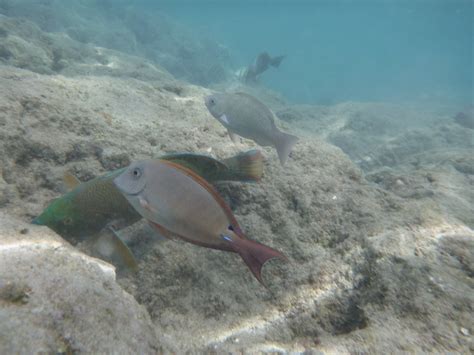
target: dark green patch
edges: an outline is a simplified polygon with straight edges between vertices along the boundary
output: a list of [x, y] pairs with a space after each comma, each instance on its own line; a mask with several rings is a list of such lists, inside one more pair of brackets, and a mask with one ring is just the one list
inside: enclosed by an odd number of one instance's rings
[[4, 285], [0, 287], [0, 299], [7, 302], [20, 305], [28, 303], [29, 299], [29, 294], [31, 290], [27, 285], [23, 284], [18, 284], [9, 282]]

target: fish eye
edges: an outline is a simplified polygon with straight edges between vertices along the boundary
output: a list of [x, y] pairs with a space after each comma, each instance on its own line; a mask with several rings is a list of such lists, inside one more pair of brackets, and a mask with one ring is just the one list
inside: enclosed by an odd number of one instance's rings
[[133, 176], [133, 177], [137, 179], [141, 177], [141, 169], [137, 168], [134, 168], [132, 172]]
[[209, 102], [211, 105], [215, 105], [215, 99], [214, 98], [210, 98]]
[[63, 221], [64, 225], [68, 226], [72, 224], [73, 222], [72, 218], [70, 217], [66, 217]]
[[234, 231], [234, 229], [232, 225], [229, 225], [228, 228], [228, 230], [233, 231]]

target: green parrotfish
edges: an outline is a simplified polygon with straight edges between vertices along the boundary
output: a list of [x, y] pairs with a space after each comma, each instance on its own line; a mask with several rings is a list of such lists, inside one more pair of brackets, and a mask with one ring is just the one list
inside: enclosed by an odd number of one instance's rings
[[208, 182], [191, 170], [174, 162], [165, 160], [147, 160], [132, 164], [114, 180], [116, 186], [138, 212], [144, 218], [163, 235], [172, 238], [176, 237], [188, 242], [204, 247], [232, 252], [239, 254], [258, 281], [262, 283], [261, 270], [266, 261], [275, 258], [287, 259], [282, 253], [272, 248], [249, 239], [245, 236], [230, 209], [225, 202]]
[[220, 123], [226, 127], [232, 140], [235, 141], [238, 135], [252, 140], [262, 146], [274, 146], [277, 151], [281, 165], [285, 164], [291, 151], [298, 140], [298, 137], [282, 132], [276, 126], [274, 113], [267, 106], [251, 95], [244, 93], [216, 93], [205, 98], [205, 104], [209, 111]]
[[[35, 224], [47, 226], [73, 244], [95, 236], [100, 233], [107, 227], [112, 227], [116, 229], [123, 228], [136, 222], [142, 218], [117, 189], [113, 183], [113, 179], [121, 174], [126, 168], [122, 168], [82, 183], [69, 175], [66, 182], [73, 190], [52, 201], [42, 213], [32, 221]], [[261, 152], [257, 150], [252, 150], [220, 161], [211, 157], [204, 155], [189, 153], [168, 154], [161, 158], [186, 167], [210, 182], [227, 181], [259, 181], [263, 172], [263, 158]], [[114, 241], [116, 245], [115, 249], [125, 250], [126, 246], [120, 246], [120, 241], [114, 231], [112, 237], [116, 237]]]

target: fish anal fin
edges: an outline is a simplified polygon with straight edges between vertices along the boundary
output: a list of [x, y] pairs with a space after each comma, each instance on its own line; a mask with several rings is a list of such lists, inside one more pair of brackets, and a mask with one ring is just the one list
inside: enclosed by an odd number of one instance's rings
[[76, 176], [75, 176], [71, 173], [67, 171], [63, 174], [63, 181], [67, 188], [71, 190], [75, 188], [82, 183], [81, 182]]
[[294, 146], [298, 141], [298, 137], [279, 131], [278, 130], [276, 135], [274, 144], [277, 150], [278, 155], [281, 165], [284, 166]]
[[169, 230], [165, 227], [155, 222], [148, 220], [149, 226], [155, 230], [163, 236], [171, 240], [180, 240], [186, 242], [203, 247], [220, 250], [231, 252], [235, 252], [229, 245], [225, 244], [210, 244], [187, 238], [179, 234], [173, 232]]
[[240, 143], [240, 139], [238, 135], [232, 132], [228, 129], [228, 132], [229, 136], [233, 143]]

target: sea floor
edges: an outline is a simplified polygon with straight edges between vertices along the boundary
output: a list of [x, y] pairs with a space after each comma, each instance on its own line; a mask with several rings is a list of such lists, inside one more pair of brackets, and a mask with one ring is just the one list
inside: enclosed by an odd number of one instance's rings
[[[279, 118], [278, 127], [301, 137], [285, 167], [281, 167], [274, 149], [258, 147], [247, 139], [234, 145], [223, 128], [207, 111], [203, 98], [212, 90], [177, 80], [163, 68], [143, 64], [143, 59], [100, 49], [81, 63], [70, 62], [70, 73], [40, 73], [6, 64], [0, 64], [0, 266], [0, 353], [37, 351], [129, 352], [222, 353], [324, 353], [473, 352], [474, 320], [474, 191], [473, 130], [455, 121], [456, 106], [425, 103], [346, 102], [328, 106], [295, 105], [267, 89], [232, 84], [234, 89], [250, 92], [266, 102]], [[141, 222], [123, 231], [140, 265], [136, 274], [113, 269], [110, 265], [77, 251], [89, 252], [86, 247], [73, 248], [45, 228], [29, 224], [48, 202], [65, 191], [61, 177], [68, 170], [84, 181], [142, 158], [155, 157], [168, 152], [200, 152], [220, 158], [251, 148], [261, 148], [265, 156], [264, 178], [258, 183], [222, 183], [217, 187], [248, 236], [284, 252], [290, 262], [271, 261], [263, 270], [268, 289], [256, 281], [238, 256], [176, 241], [157, 240]], [[141, 335], [141, 348], [130, 337]]]

